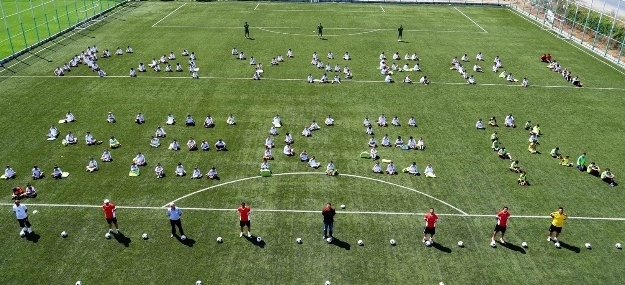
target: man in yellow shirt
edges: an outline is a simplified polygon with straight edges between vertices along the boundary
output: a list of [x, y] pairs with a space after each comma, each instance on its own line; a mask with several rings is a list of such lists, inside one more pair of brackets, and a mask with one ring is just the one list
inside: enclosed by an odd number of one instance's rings
[[557, 211], [550, 214], [552, 221], [551, 225], [549, 229], [549, 234], [548, 241], [551, 241], [558, 242], [558, 237], [561, 232], [564, 222], [568, 217], [564, 212], [562, 207], [559, 207]]

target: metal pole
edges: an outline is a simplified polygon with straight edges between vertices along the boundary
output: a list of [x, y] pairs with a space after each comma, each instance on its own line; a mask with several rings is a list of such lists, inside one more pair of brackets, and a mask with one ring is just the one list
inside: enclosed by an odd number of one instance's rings
[[48, 36], [51, 37], [51, 33], [49, 25], [49, 22], [47, 17], [47, 13], [45, 9], [45, 5], [44, 0], [42, 0], [42, 7], [44, 14], [45, 19], [46, 21], [46, 25], [48, 33]]
[[63, 2], [66, 13], [68, 23], [68, 27], [72, 26], [71, 20], [69, 16], [69, 10], [67, 6], [66, 0], [63, 0]]
[[568, 12], [569, 8], [570, 5], [569, 0], [567, 0], [565, 10], [563, 16], [564, 19], [563, 20], [560, 24], [560, 34], [562, 34], [563, 27], [566, 22]]
[[24, 48], [26, 48], [28, 47], [28, 43], [26, 37], [25, 31], [23, 26], [23, 22], [21, 18], [21, 11], [19, 10], [18, 1], [15, 2], [16, 6], [16, 13], [18, 16], [18, 17], [20, 24], [24, 41]]
[[623, 55], [623, 52], [625, 45], [625, 35], [621, 41], [621, 47], [619, 53], [618, 60], [620, 63], [621, 59], [622, 55]]
[[595, 36], [593, 40], [592, 48], [593, 50], [595, 49], [595, 45], [597, 38], [598, 35], [600, 35], [599, 30], [599, 28], [602, 22], [602, 18], [604, 14], [603, 15], [603, 11], [605, 11], [605, 6], [607, 2], [605, 1], [604, 0], [604, 4], [602, 9], [600, 13], [599, 22], [598, 20], [597, 26], [595, 30]]
[[2, 1], [0, 1], [0, 10], [1, 10], [5, 26], [9, 42], [10, 48], [11, 46], [11, 51], [12, 55], [15, 54], [14, 46], [12, 42], [12, 38], [9, 27], [7, 21], [7, 17], [5, 14], [4, 7], [3, 9]]
[[583, 32], [580, 43], [581, 42], [582, 44], [584, 41], [586, 31], [588, 23], [589, 18], [593, 11], [592, 8], [594, 1], [595, 0], [591, 0], [591, 3], [589, 8], [587, 8], [587, 16], [585, 21], [583, 25]]
[[85, 17], [85, 21], [88, 17], [87, 11], [86, 7], [87, 8], [86, 4], [86, 0], [83, 0], [83, 6]]
[[55, 0], [54, 3], [56, 18], [56, 20], [58, 28], [58, 29], [59, 34], [62, 30], [60, 24], [60, 18], [58, 12], [57, 1]]
[[569, 39], [571, 39], [573, 35], [573, 32], [575, 28], [576, 23], [579, 10], [579, 4], [575, 3], [576, 7], [576, 10], [573, 18], [571, 24], [571, 30], [569, 32]]
[[72, 25], [79, 23], [81, 21], [80, 18], [79, 14], [78, 13], [77, 1], [78, 2], [77, 0], [72, 2], [74, 2], [75, 13], [77, 18], [76, 17], [76, 22], [71, 24]]
[[37, 38], [37, 42], [39, 43], [40, 41], [40, 37], [38, 31], [38, 27], [36, 19], [34, 12], [34, 9], [32, 5], [32, 1], [29, 1], [31, 13], [33, 18], [33, 21], [35, 25], [35, 30]]
[[620, 3], [623, 1], [618, 1], [617, 8], [617, 9], [614, 14], [614, 16], [612, 20], [612, 25], [610, 31], [608, 35], [608, 41], [607, 41], [605, 50], [604, 55], [608, 53], [609, 46], [611, 41], [616, 39], [611, 38], [613, 37], [612, 36], [616, 22], [617, 22], [618, 11], [620, 7]]

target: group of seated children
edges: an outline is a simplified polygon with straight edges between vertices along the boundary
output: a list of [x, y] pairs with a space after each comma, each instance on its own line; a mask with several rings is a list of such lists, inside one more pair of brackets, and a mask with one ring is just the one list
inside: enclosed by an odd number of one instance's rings
[[548, 68], [553, 71], [556, 72], [560, 73], [567, 81], [572, 83], [574, 86], [582, 88], [583, 86], [578, 76], [573, 76], [571, 72], [567, 69], [562, 67], [556, 60], [551, 60], [551, 56], [549, 54], [549, 60], [547, 61], [542, 58], [547, 56], [543, 55], [544, 56], [540, 58], [544, 62], [548, 62], [547, 68]]
[[[169, 61], [177, 59], [175, 54], [172, 50], [167, 57], [167, 55], [162, 55], [159, 59], [153, 58], [152, 61], [147, 66], [151, 68], [158, 73], [162, 70], [160, 65], [165, 63], [165, 72], [174, 72], [172, 71], [180, 72], [185, 71], [180, 63], [176, 63], [175, 69], [169, 63]], [[189, 67], [188, 69], [194, 79], [199, 79], [198, 73], [199, 69], [196, 64], [197, 57], [193, 52], [189, 53], [188, 49], [184, 49], [181, 54], [189, 57]], [[129, 74], [130, 77], [136, 77], [138, 72], [146, 72], [147, 70], [145, 65], [141, 62], [139, 64], [137, 69], [131, 68]]]
[[[203, 140], [198, 148], [197, 143], [191, 136], [186, 144], [188, 151], [195, 151], [199, 149], [203, 151], [210, 151], [210, 146], [206, 140]], [[214, 145], [216, 151], [227, 151], [226, 144], [222, 139], [218, 139]], [[168, 149], [173, 151], [177, 151], [181, 150], [180, 143], [175, 139], [168, 145]], [[152, 136], [150, 142], [150, 146], [155, 148], [160, 146], [160, 141], [158, 137]]]
[[[386, 169], [383, 170], [381, 166], [379, 161], [375, 162], [371, 172], [379, 174], [397, 175], [398, 173], [395, 165], [393, 161], [389, 160], [388, 159]], [[409, 166], [401, 170], [403, 173], [407, 173], [411, 175], [418, 176], [422, 175], [418, 169], [416, 162], [412, 162]], [[436, 176], [434, 173], [431, 163], [428, 163], [424, 171], [424, 175], [429, 178], [435, 178]]]
[[[587, 160], [586, 153], [582, 153], [577, 159], [575, 165], [578, 170], [583, 172], [584, 171], [591, 175], [596, 177], [600, 177], [602, 181], [606, 182], [608, 184], [612, 187], [616, 186], [615, 177], [609, 168], [606, 168], [605, 171], [601, 172], [600, 167], [594, 162], [592, 162], [588, 165], [586, 165]], [[573, 167], [574, 164], [570, 161], [570, 156], [566, 155], [562, 155], [559, 147], [555, 147], [550, 153], [552, 157], [560, 160], [559, 165], [567, 167]]]
[[36, 190], [30, 183], [26, 185], [26, 189], [24, 189], [20, 186], [17, 186], [12, 189], [12, 200], [20, 200], [26, 198], [36, 198], [37, 195]]
[[[374, 130], [373, 132], [371, 120], [367, 117], [366, 116], [362, 124], [366, 127], [365, 133], [368, 135], [374, 135]], [[381, 114], [376, 122], [379, 128], [380, 127], [388, 127], [388, 123], [386, 118], [384, 114]], [[408, 125], [411, 127], [417, 127], [417, 122], [413, 115], [411, 116], [408, 121]], [[394, 126], [401, 126], [400, 119], [396, 116], [392, 118], [391, 124]]]
[[[473, 75], [469, 75], [466, 69], [462, 64], [460, 61], [458, 61], [457, 57], [454, 57], [451, 62], [451, 65], [450, 70], [456, 70], [461, 76], [461, 77], [467, 81], [467, 83], [472, 85], [476, 84], [475, 77], [474, 79]], [[478, 65], [476, 63], [472, 69], [476, 72], [481, 72], [482, 68]], [[468, 57], [465, 53], [462, 57], [462, 62], [469, 62]]]

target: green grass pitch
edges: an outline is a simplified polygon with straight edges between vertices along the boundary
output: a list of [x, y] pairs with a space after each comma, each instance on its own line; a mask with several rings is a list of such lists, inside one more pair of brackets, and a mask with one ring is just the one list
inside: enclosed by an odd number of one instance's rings
[[[193, 284], [197, 279], [209, 284], [323, 284], [327, 279], [334, 284], [532, 284], [620, 284], [624, 253], [613, 246], [625, 240], [622, 186], [612, 187], [585, 173], [561, 166], [547, 154], [555, 145], [574, 159], [583, 152], [602, 168], [611, 168], [620, 182], [625, 172], [623, 154], [625, 72], [570, 41], [561, 39], [506, 8], [496, 7], [354, 4], [134, 2], [115, 10], [103, 22], [60, 38], [0, 68], [0, 163], [9, 164], [18, 172], [16, 180], [0, 181], [5, 193], [0, 208], [0, 284], [102, 284]], [[416, 161], [421, 171], [431, 162], [438, 178], [371, 174], [372, 160], [358, 158], [369, 140], [361, 121], [367, 116], [374, 121], [381, 113], [401, 118], [402, 127], [374, 128], [379, 143], [382, 135], [425, 138], [426, 151], [404, 151], [394, 148], [379, 148], [380, 157], [393, 160], [400, 169]], [[423, 73], [433, 82], [428, 86], [402, 83], [403, 73], [393, 75], [398, 83], [385, 84], [377, 68], [382, 50], [390, 57], [395, 52], [420, 54]], [[149, 138], [170, 112], [176, 116], [178, 124], [166, 127], [165, 144], [176, 138], [184, 145], [189, 137], [213, 143], [221, 137], [228, 143], [229, 152], [173, 151], [149, 148]], [[97, 60], [108, 76], [102, 79], [82, 65], [58, 79], [52, 71], [94, 43], [101, 50], [132, 46], [136, 53]], [[354, 78], [338, 84], [306, 84], [309, 72], [317, 79], [324, 73], [310, 65], [311, 54], [316, 51], [325, 63], [328, 50], [338, 58], [349, 50]], [[11, 188], [31, 182], [38, 189], [39, 197], [25, 201], [37, 236], [22, 239], [11, 206]], [[475, 120], [495, 116], [500, 123], [511, 112], [520, 126], [528, 120], [541, 125], [540, 154], [527, 153], [528, 134], [522, 127], [475, 130]], [[286, 131], [295, 134], [294, 151], [306, 150], [324, 165], [333, 159], [341, 175], [332, 178], [280, 153]], [[84, 171], [89, 157], [99, 158], [105, 146], [85, 146], [82, 138], [88, 130], [101, 140], [115, 135], [124, 146], [112, 151], [114, 160], [91, 174]], [[507, 161], [500, 160], [490, 148], [490, 135], [494, 130], [528, 174], [530, 187], [519, 187]], [[271, 164], [274, 177], [257, 178], [265, 138], [276, 113], [283, 118]], [[151, 70], [131, 79], [128, 69], [174, 51], [186, 72], [158, 73]], [[449, 70], [451, 59], [467, 52], [471, 69], [478, 50], [485, 54], [484, 73], [474, 73], [478, 85], [469, 86], [456, 71]], [[565, 246], [559, 250], [547, 241], [548, 214], [562, 205], [570, 216], [561, 238]], [[496, 210], [508, 205], [513, 215], [506, 237], [512, 246], [489, 247]], [[174, 199], [185, 212], [183, 222], [189, 241], [183, 243], [169, 237], [169, 225], [163, 206]], [[239, 237], [236, 207], [243, 200], [254, 208], [252, 234], [264, 237], [261, 245]], [[117, 204], [120, 227], [126, 238], [105, 240], [106, 225], [99, 205], [107, 197]], [[321, 209], [325, 202], [348, 205], [336, 215], [334, 245], [321, 240]], [[422, 215], [432, 206], [442, 215], [437, 227], [437, 248], [421, 245]], [[45, 141], [45, 134], [69, 109], [78, 117], [75, 123], [57, 124], [62, 136], [72, 130], [80, 144], [65, 147], [58, 141]], [[585, 88], [576, 88], [538, 60], [540, 55], [547, 52], [581, 79]], [[214, 165], [220, 173], [220, 181], [173, 177], [174, 166], [181, 161], [189, 172], [196, 165], [205, 173]], [[492, 58], [500, 56], [507, 71], [530, 80], [530, 88], [507, 82], [491, 71]], [[71, 174], [68, 178], [32, 181], [28, 173], [35, 163], [49, 174], [55, 164]], [[252, 81], [253, 67], [229, 54], [233, 47], [264, 64], [263, 80]], [[146, 154], [148, 165], [139, 177], [127, 177], [132, 158], [139, 151]], [[179, 54], [184, 48], [197, 54], [200, 79], [194, 81], [186, 70], [187, 59]], [[324, 126], [307, 139], [298, 134], [313, 120], [322, 123], [327, 114], [335, 118], [336, 126]], [[277, 66], [269, 66], [270, 59], [291, 49], [296, 55]], [[156, 180], [152, 170], [160, 162], [169, 176]], [[216, 128], [206, 129], [200, 125], [208, 113], [216, 120]], [[199, 126], [184, 127], [185, 114], [193, 114]], [[143, 126], [132, 123], [137, 111], [145, 114], [147, 122]], [[115, 112], [118, 123], [108, 125], [105, 120], [107, 111]], [[243, 38], [243, 22], [249, 22], [252, 40]], [[225, 120], [231, 112], [237, 119], [237, 126], [227, 126]], [[316, 37], [317, 24], [324, 25], [324, 41]], [[397, 42], [397, 28], [404, 25], [404, 42]], [[417, 129], [406, 126], [410, 115], [418, 119]], [[329, 62], [345, 66], [344, 60], [336, 59]], [[142, 232], [151, 235], [149, 240], [141, 240]], [[422, 74], [411, 73], [412, 80], [418, 80]], [[593, 250], [584, 249], [585, 242], [593, 244]], [[225, 243], [215, 243], [219, 235]], [[519, 247], [524, 240], [530, 247]]]

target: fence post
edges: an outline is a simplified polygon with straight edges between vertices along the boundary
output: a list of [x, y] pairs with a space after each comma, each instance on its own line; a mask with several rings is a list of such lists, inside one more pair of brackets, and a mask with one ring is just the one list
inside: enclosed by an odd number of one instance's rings
[[569, 0], [566, 1], [566, 7], [563, 16], [564, 19], [560, 22], [560, 34], [562, 34], [563, 28], [563, 27], [566, 23], [567, 16], [570, 4], [569, 5]]
[[604, 1], [604, 4], [602, 9], [600, 13], [599, 22], [598, 20], [597, 26], [595, 30], [595, 36], [593, 40], [592, 47], [593, 51], [595, 48], [595, 46], [598, 35], [600, 35], [599, 30], [600, 26], [602, 22], [602, 18], [604, 14], [602, 13], [605, 11], [606, 1]]
[[18, 3], [17, 1], [15, 2], [16, 6], [16, 14], [18, 15], [18, 19], [20, 23], [20, 25], [22, 32], [24, 43], [24, 48], [28, 48], [28, 46], [29, 46], [26, 38], [26, 34], [24, 29], [23, 22], [21, 16], [21, 12], [17, 3]]
[[579, 4], [575, 3], [576, 7], [576, 10], [573, 18], [571, 24], [572, 26], [570, 31], [569, 32], [569, 41], [572, 38], [576, 23], [579, 10]]
[[31, 13], [33, 18], [33, 22], [35, 26], [35, 30], [37, 38], [37, 42], [39, 43], [41, 41], [40, 38], [38, 30], [38, 26], [34, 12], [34, 9], [32, 5], [32, 1], [29, 1]]
[[46, 12], [44, 0], [42, 0], [42, 9], [44, 13], [44, 17], [46, 22], [46, 25], [48, 33], [48, 37], [52, 37], [50, 36], [52, 35], [50, 30], [49, 21], [47, 16], [47, 12]]
[[0, 1], [0, 8], [4, 22], [8, 38], [10, 47], [11, 47], [11, 54], [15, 54], [15, 51], [14, 46], [12, 42], [12, 38], [9, 27], [7, 21], [7, 17], [5, 14], [4, 7], [3, 9], [2, 1]]
[[55, 0], [54, 3], [56, 18], [56, 20], [58, 28], [58, 32], [59, 34], [62, 30], [61, 29], [60, 22], [60, 18], [58, 12], [57, 1]]
[[605, 53], [606, 55], [608, 52], [608, 51], [610, 43], [613, 39], [612, 40], [612, 36], [614, 29], [615, 25], [618, 19], [617, 20], [618, 14], [617, 14], [618, 12], [620, 7], [620, 3], [623, 1], [618, 1], [617, 8], [617, 9], [614, 13], [614, 15], [612, 21], [612, 25], [609, 32], [608, 36], [608, 40], [606, 44]]
[[583, 43], [584, 41], [585, 36], [588, 22], [589, 18], [593, 11], [592, 8], [594, 1], [595, 0], [591, 0], [591, 3], [589, 8], [587, 8], [587, 16], [585, 21], [583, 25], [583, 31], [580, 43]]

